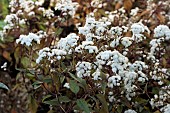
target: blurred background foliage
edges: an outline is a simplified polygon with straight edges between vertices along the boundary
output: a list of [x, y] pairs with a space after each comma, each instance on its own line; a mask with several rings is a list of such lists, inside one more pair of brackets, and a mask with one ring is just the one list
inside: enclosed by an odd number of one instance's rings
[[2, 28], [4, 25], [3, 19], [4, 19], [9, 12], [8, 6], [9, 2], [9, 0], [0, 0], [0, 30], [2, 30]]

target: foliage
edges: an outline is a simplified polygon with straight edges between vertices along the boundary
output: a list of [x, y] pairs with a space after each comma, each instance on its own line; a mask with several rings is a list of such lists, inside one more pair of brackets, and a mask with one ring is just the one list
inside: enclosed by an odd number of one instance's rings
[[[1, 40], [0, 45], [1, 50], [0, 55], [7, 60], [1, 65], [1, 69], [9, 73], [16, 71], [12, 74], [17, 81], [22, 78], [21, 84], [16, 82], [15, 87], [8, 87], [4, 84], [0, 82], [0, 88], [4, 88], [10, 91], [20, 85], [24, 86], [27, 91], [27, 108], [31, 113], [46, 112], [50, 113], [57, 112], [65, 113], [78, 112], [83, 112], [88, 113], [92, 112], [101, 113], [149, 113], [170, 112], [170, 78], [170, 52], [169, 48], [170, 38], [169, 19], [170, 8], [168, 0], [164, 3], [161, 1], [147, 0], [98, 0], [86, 1], [76, 0], [76, 2], [69, 0], [57, 0], [51, 1], [45, 0], [44, 2], [32, 0], [11, 0], [9, 6], [10, 12], [3, 21], [0, 21], [0, 36]], [[3, 6], [3, 17], [8, 13], [7, 6]], [[26, 84], [31, 82], [31, 87]], [[1, 4], [7, 4], [4, 0]]]

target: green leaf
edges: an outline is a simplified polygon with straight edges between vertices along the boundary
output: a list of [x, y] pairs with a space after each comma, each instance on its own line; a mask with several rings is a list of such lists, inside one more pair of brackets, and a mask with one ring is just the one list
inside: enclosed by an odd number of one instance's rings
[[38, 105], [35, 99], [30, 95], [29, 98], [29, 106], [28, 104], [30, 111], [31, 109], [31, 113], [36, 113], [37, 111]]
[[131, 108], [131, 104], [130, 103], [127, 99], [128, 98], [123, 97], [122, 96], [121, 101], [123, 104], [124, 105], [125, 105], [129, 108]]
[[53, 100], [45, 101], [43, 103], [51, 105], [59, 105], [60, 104], [58, 100], [59, 99], [51, 99]]
[[148, 100], [147, 100], [139, 97], [134, 100], [137, 102], [139, 102], [137, 103], [143, 106], [147, 104], [148, 102]]
[[29, 73], [24, 74], [26, 75], [26, 77], [30, 78], [28, 79], [33, 79], [35, 76], [36, 75]]
[[69, 72], [68, 72], [71, 77], [75, 80], [79, 82], [81, 81], [73, 74]]
[[4, 83], [0, 82], [0, 88], [4, 89], [9, 90], [9, 89]]
[[41, 84], [44, 82], [38, 81], [36, 81], [31, 85], [35, 88], [33, 89], [38, 89], [40, 86], [41, 88]]
[[60, 102], [70, 102], [71, 100], [66, 96], [60, 96], [59, 99]]
[[51, 108], [47, 113], [55, 113]]
[[2, 30], [5, 25], [5, 22], [2, 20], [0, 20], [0, 30]]
[[44, 77], [43, 82], [48, 83], [52, 83], [52, 79], [50, 78], [45, 78]]
[[102, 104], [102, 106], [101, 111], [105, 113], [109, 113], [108, 108], [108, 106], [105, 98], [104, 95], [100, 94], [97, 94], [97, 98], [99, 99]]
[[51, 95], [47, 95], [43, 97], [42, 102], [43, 102], [50, 97], [51, 97]]
[[104, 80], [101, 84], [102, 91], [105, 93], [106, 88], [107, 84]]
[[120, 105], [117, 107], [117, 112], [120, 113], [122, 113], [123, 107], [124, 106]]
[[81, 78], [78, 78], [73, 74], [69, 72], [68, 72], [71, 77], [82, 85], [79, 85], [85, 90], [87, 88], [87, 84], [85, 80]]
[[152, 92], [154, 94], [158, 94], [160, 89], [157, 87], [153, 87]]
[[8, 7], [9, 1], [7, 0], [0, 0], [0, 11], [3, 11], [1, 13], [4, 18], [8, 13]]
[[57, 36], [58, 36], [62, 33], [63, 29], [62, 28], [58, 28], [55, 33], [56, 35]]
[[78, 107], [86, 113], [90, 113], [90, 110], [87, 103], [84, 99], [78, 99], [76, 102]]
[[19, 47], [17, 47], [14, 52], [14, 57], [16, 61], [16, 64], [18, 64], [21, 56], [21, 52]]
[[79, 87], [76, 81], [75, 80], [71, 80], [69, 81], [70, 89], [71, 91], [76, 94], [79, 92]]
[[28, 68], [30, 64], [30, 59], [27, 57], [22, 57], [21, 60], [21, 64], [22, 64], [24, 68]]

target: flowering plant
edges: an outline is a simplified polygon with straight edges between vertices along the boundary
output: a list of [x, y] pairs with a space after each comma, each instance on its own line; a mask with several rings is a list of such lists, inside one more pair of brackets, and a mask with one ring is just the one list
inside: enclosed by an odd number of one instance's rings
[[[14, 54], [14, 57], [5, 54], [4, 56], [11, 64], [15, 62], [15, 68], [18, 72], [16, 78], [19, 82], [23, 83], [25, 88], [28, 92], [25, 93], [29, 99], [27, 97], [27, 107], [32, 113], [41, 112], [42, 108], [47, 112], [62, 112], [66, 113], [73, 112], [83, 112], [88, 113], [92, 112], [101, 113], [138, 113], [153, 113], [170, 113], [170, 80], [170, 54], [169, 45], [170, 39], [169, 18], [166, 18], [170, 12], [169, 8], [166, 4], [170, 3], [168, 0], [166, 3], [149, 0], [143, 3], [147, 5], [139, 5], [142, 1], [124, 0], [110, 0], [112, 1], [104, 0], [101, 1], [95, 0], [85, 3], [78, 0], [74, 2], [70, 0], [55, 0], [50, 2], [45, 2], [29, 0], [11, 0], [9, 5], [11, 14], [7, 15], [4, 21], [5, 25], [0, 33], [2, 43], [12, 43], [12, 50], [5, 53]], [[63, 28], [71, 26], [72, 31], [68, 32]], [[86, 13], [84, 16], [80, 10], [82, 10]], [[19, 81], [22, 77], [23, 81]], [[48, 3], [47, 7], [45, 3]]]

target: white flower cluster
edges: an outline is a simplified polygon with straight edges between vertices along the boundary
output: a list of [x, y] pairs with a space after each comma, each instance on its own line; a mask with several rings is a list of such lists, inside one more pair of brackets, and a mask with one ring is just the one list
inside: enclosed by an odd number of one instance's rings
[[116, 101], [116, 98], [114, 97], [113, 92], [110, 91], [108, 94], [109, 103], [110, 102]]
[[31, 46], [32, 45], [32, 41], [36, 41], [38, 45], [39, 43], [40, 45], [40, 40], [47, 35], [46, 34], [46, 33], [42, 31], [38, 31], [40, 32], [37, 32], [37, 34], [33, 33], [29, 33], [28, 35], [20, 35], [19, 39], [16, 40], [17, 45], [19, 42], [23, 45], [24, 44], [28, 46]]
[[107, 83], [108, 87], [113, 88], [113, 86], [120, 86], [121, 79], [122, 78], [118, 75], [110, 77], [108, 79], [108, 85]]
[[34, 2], [31, 0], [11, 0], [9, 6], [11, 8], [11, 12], [14, 12], [17, 8], [18, 7], [20, 6], [22, 8], [27, 12], [29, 12], [34, 9]]
[[[109, 46], [114, 48], [120, 44], [120, 41], [121, 37], [116, 37], [118, 38], [113, 39], [110, 44], [111, 45]], [[124, 45], [124, 42], [123, 43]]]
[[80, 45], [75, 48], [75, 52], [81, 53], [84, 51], [82, 50], [87, 50], [89, 54], [90, 53], [97, 53], [98, 51], [98, 50], [97, 46], [92, 46], [94, 45], [93, 41], [84, 41], [83, 40], [82, 45]]
[[[148, 67], [145, 63], [140, 61], [136, 61], [132, 64], [128, 62], [128, 58], [124, 56], [117, 51], [116, 50], [114, 51], [108, 51], [100, 52], [96, 57], [97, 61], [99, 65], [110, 65], [112, 69], [112, 73], [113, 71], [115, 75], [110, 77], [108, 77], [108, 87], [113, 88], [115, 86], [120, 86], [121, 83], [124, 83], [124, 85], [126, 96], [128, 100], [131, 100], [131, 97], [135, 96], [135, 89], [137, 88], [135, 84], [134, 86], [133, 83], [135, 83], [136, 79], [138, 78], [139, 83], [140, 82], [144, 82], [148, 80], [147, 76], [142, 72], [143, 69], [147, 69]], [[139, 79], [138, 76], [139, 76], [140, 76]]]
[[93, 79], [96, 80], [101, 80], [100, 74], [101, 75], [100, 69], [97, 68], [96, 70], [92, 75]]
[[100, 65], [110, 65], [112, 67], [112, 71], [116, 73], [123, 70], [123, 69], [127, 67], [128, 59], [129, 58], [127, 58], [120, 53], [116, 50], [112, 51], [108, 50], [107, 51], [103, 51], [99, 53], [96, 57], [97, 61]]
[[[112, 64], [109, 62], [113, 59], [112, 55], [113, 57], [113, 52], [110, 50], [106, 51], [103, 51], [99, 53], [96, 57], [98, 63], [102, 65], [109, 64], [107, 63]], [[117, 57], [118, 57], [118, 56], [117, 55]]]
[[54, 17], [54, 11], [50, 9], [45, 10], [43, 12], [43, 16], [47, 17], [48, 19], [52, 19], [50, 18]]
[[86, 39], [87, 40], [91, 41], [94, 39], [92, 38], [101, 39], [107, 39], [108, 37], [104, 35], [108, 30], [108, 26], [112, 23], [110, 22], [108, 22], [96, 21], [94, 17], [89, 17], [91, 16], [87, 17], [86, 18], [86, 22], [84, 26], [85, 27], [78, 27], [79, 33], [80, 34], [81, 34], [85, 35]]
[[161, 49], [160, 46], [161, 48], [161, 43], [164, 42], [164, 38], [163, 37], [158, 39], [153, 39], [150, 41], [151, 49], [150, 47], [150, 52], [148, 53], [148, 57], [146, 58], [153, 60], [153, 61], [156, 60], [155, 56], [156, 52], [157, 52]]
[[61, 38], [58, 42], [56, 46], [56, 49], [51, 49], [46, 47], [39, 51], [39, 56], [36, 61], [36, 63], [40, 63], [40, 62], [43, 58], [48, 57], [48, 60], [52, 59], [51, 58], [51, 57], [56, 56], [57, 60], [59, 60], [66, 57], [63, 57], [68, 54], [72, 54], [73, 51], [75, 46], [77, 45], [77, 42], [79, 38], [79, 36], [78, 36], [74, 33], [69, 34], [67, 37], [64, 38]]
[[161, 25], [157, 26], [154, 30], [154, 37], [164, 37], [165, 35], [165, 39], [168, 40], [170, 39], [170, 30], [168, 26], [164, 25]]
[[70, 34], [66, 36], [68, 37], [62, 38], [60, 39], [57, 45], [57, 48], [65, 51], [69, 54], [71, 54], [73, 50], [73, 49], [77, 44], [78, 39], [79, 41], [79, 36], [78, 36], [74, 33], [70, 33]]
[[102, 4], [102, 1], [96, 0], [92, 0], [91, 2], [91, 6], [97, 8], [102, 8], [102, 6], [108, 5], [106, 4]]
[[159, 94], [155, 94], [154, 97], [155, 98], [151, 98], [150, 103], [152, 107], [152, 108], [157, 107], [164, 106], [161, 110], [162, 111], [166, 110], [163, 108], [166, 108], [165, 104], [166, 106], [166, 103], [168, 107], [168, 105], [167, 102], [165, 101], [169, 101], [168, 100], [170, 97], [170, 85], [167, 86], [165, 86], [160, 89]]
[[72, 2], [72, 0], [61, 0], [60, 2], [59, 0], [55, 7], [55, 10], [61, 10], [63, 14], [64, 15], [68, 15], [68, 14], [72, 16], [74, 16], [75, 13], [78, 7], [79, 6], [77, 2]]
[[131, 97], [134, 97], [136, 94], [135, 90], [137, 89], [136, 85], [133, 85], [133, 84], [138, 76], [136, 72], [132, 71], [122, 71], [124, 72], [120, 72], [120, 76], [122, 76], [124, 81], [124, 87], [126, 95], [126, 98], [129, 100], [131, 100]]
[[50, 59], [51, 63], [53, 62], [53, 58], [51, 61], [51, 57], [54, 57], [55, 56], [57, 60], [61, 60], [61, 59], [66, 57], [63, 57], [67, 54], [66, 51], [57, 49], [51, 49], [48, 47], [44, 47], [46, 48], [41, 49], [38, 54], [39, 55], [37, 59], [36, 58], [36, 63], [39, 64], [40, 63], [42, 59], [47, 57], [49, 61]]
[[18, 27], [18, 25], [26, 24], [25, 23], [26, 19], [21, 19], [15, 14], [11, 14], [7, 15], [4, 21], [6, 24], [3, 28], [3, 33], [6, 33], [8, 29], [9, 30], [15, 28], [13, 27]]
[[132, 39], [133, 37], [136, 42], [140, 42], [144, 39], [146, 39], [146, 37], [142, 34], [140, 33], [144, 33], [145, 29], [150, 35], [150, 31], [147, 26], [145, 26], [140, 22], [138, 23], [136, 23], [132, 24], [131, 29], [131, 30], [133, 34]]
[[124, 112], [125, 113], [137, 113], [135, 110], [129, 109]]
[[[161, 45], [165, 40], [170, 40], [170, 30], [168, 26], [164, 25], [161, 25], [157, 26], [154, 30], [154, 37], [157, 37], [157, 39], [153, 39], [150, 41], [151, 49], [150, 47], [150, 52], [148, 53], [148, 57], [147, 58], [152, 60], [154, 63], [157, 59], [156, 56], [155, 56], [157, 52], [160, 52], [158, 51], [163, 50], [163, 46], [162, 48]], [[161, 55], [165, 54], [164, 53], [164, 52], [160, 54]]]
[[92, 67], [92, 64], [88, 62], [82, 61], [84, 62], [78, 62], [76, 66], [77, 76], [77, 77], [82, 78], [83, 77], [90, 76], [91, 71]]
[[131, 9], [130, 15], [135, 16], [136, 16], [139, 10], [139, 8], [137, 6], [135, 9]]
[[168, 104], [162, 108], [161, 109], [162, 112], [165, 113], [170, 113], [170, 104]]
[[122, 35], [123, 31], [123, 29], [121, 27], [117, 26], [115, 27], [110, 27], [112, 28], [108, 31], [113, 35], [117, 35], [118, 36]]
[[125, 37], [121, 38], [121, 43], [125, 48], [129, 47], [132, 43], [133, 39], [130, 37]]

